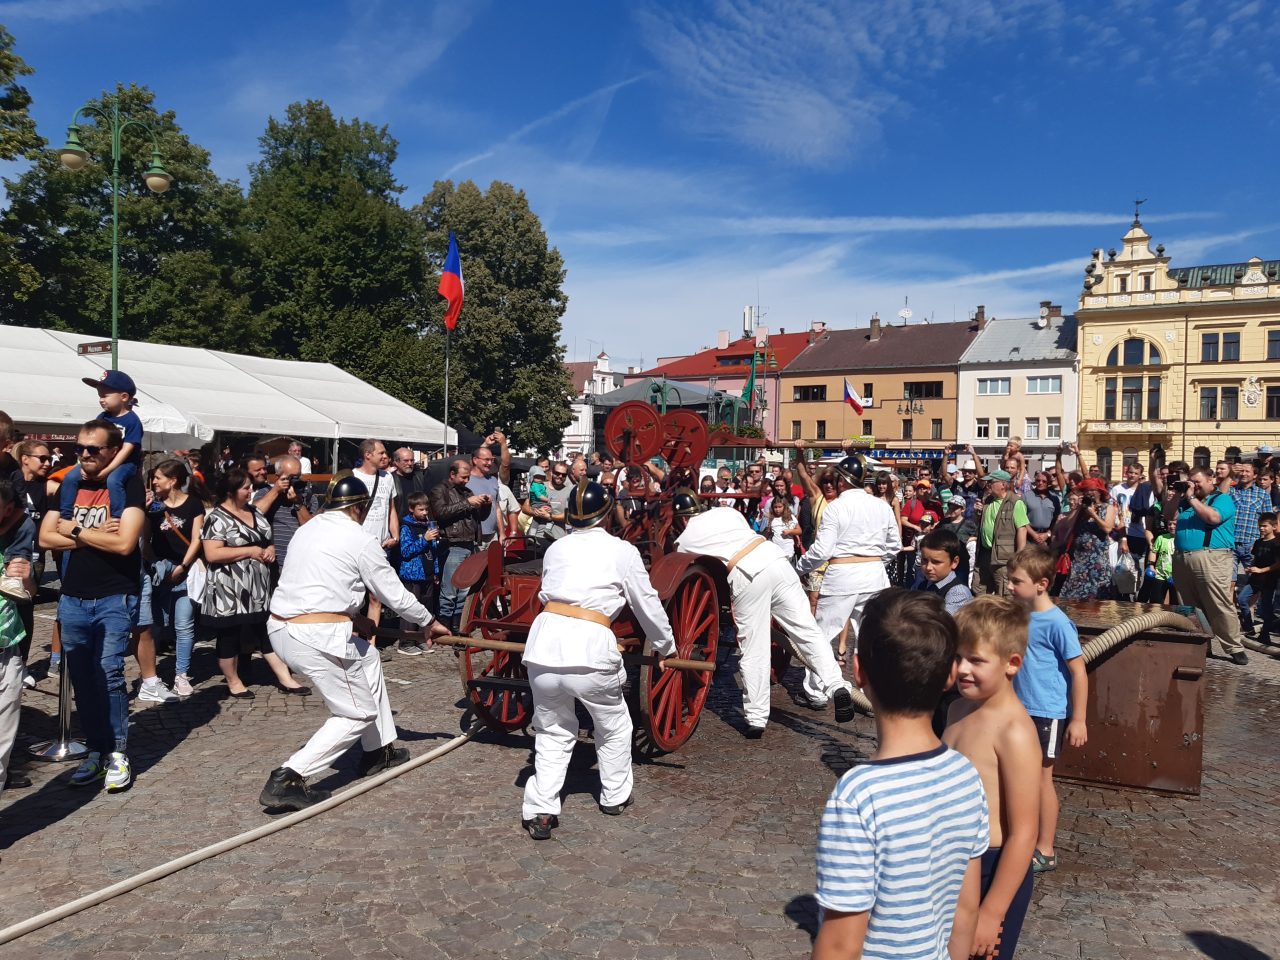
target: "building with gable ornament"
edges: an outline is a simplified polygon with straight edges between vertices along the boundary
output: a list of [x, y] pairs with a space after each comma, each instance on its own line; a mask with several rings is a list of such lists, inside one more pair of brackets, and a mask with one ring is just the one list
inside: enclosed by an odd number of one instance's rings
[[1136, 216], [1119, 249], [1095, 250], [1087, 266], [1077, 311], [1079, 368], [1079, 445], [1088, 463], [1099, 463], [1104, 474], [1116, 480], [1125, 461], [1146, 464], [1152, 446], [1159, 443], [1168, 459], [1211, 465], [1222, 459], [1253, 459], [1260, 447], [1280, 444], [1280, 260], [1174, 267], [1162, 243], [1151, 250], [1150, 237]]

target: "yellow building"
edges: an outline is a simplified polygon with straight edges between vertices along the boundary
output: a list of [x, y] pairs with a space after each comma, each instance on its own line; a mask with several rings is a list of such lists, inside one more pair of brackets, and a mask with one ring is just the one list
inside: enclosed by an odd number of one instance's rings
[[1280, 436], [1280, 261], [1253, 259], [1240, 263], [1172, 268], [1161, 244], [1151, 251], [1148, 235], [1136, 217], [1119, 250], [1093, 250], [1077, 311], [1080, 370], [1079, 444], [1087, 461], [1100, 464], [1103, 474], [1117, 480], [1123, 462], [1146, 462], [1153, 444], [1161, 444], [1168, 459], [1209, 465], [1220, 459], [1252, 459], [1261, 445], [1276, 445]]

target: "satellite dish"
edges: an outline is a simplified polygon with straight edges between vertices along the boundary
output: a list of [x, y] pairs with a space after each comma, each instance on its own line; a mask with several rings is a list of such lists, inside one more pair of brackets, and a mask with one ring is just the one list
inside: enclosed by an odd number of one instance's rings
[[1041, 306], [1039, 312], [1039, 316], [1043, 318], [1047, 317], [1049, 313], [1049, 308], [1046, 306]]
[[1045, 329], [1048, 325], [1048, 317], [1043, 313], [1035, 320], [1035, 326], [1040, 329]]
[[905, 323], [913, 316], [913, 311], [908, 307], [903, 307], [897, 314], [900, 319]]

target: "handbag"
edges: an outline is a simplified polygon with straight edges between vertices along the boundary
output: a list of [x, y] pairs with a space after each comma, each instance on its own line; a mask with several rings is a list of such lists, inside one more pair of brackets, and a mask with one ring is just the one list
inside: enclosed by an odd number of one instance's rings
[[[195, 603], [201, 603], [207, 583], [207, 572], [203, 559], [199, 555], [188, 569], [185, 579], [188, 598]], [[164, 513], [171, 529], [189, 549], [192, 541], [181, 531], [181, 526], [167, 509]]]
[[1069, 576], [1071, 571], [1073, 562], [1071, 554], [1076, 536], [1079, 527], [1082, 514], [1078, 513], [1066, 542], [1063, 553], [1059, 556], [1055, 564], [1055, 573], [1062, 576]]

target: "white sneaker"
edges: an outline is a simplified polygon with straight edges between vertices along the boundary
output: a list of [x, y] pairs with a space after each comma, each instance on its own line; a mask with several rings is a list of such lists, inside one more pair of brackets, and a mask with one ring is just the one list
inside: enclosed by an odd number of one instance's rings
[[31, 602], [31, 595], [20, 578], [9, 576], [0, 576], [0, 594], [12, 600], [23, 602]]
[[132, 782], [132, 775], [130, 763], [127, 756], [121, 752], [114, 752], [110, 754], [106, 769], [105, 788], [108, 792], [118, 792], [128, 789]]
[[99, 751], [90, 751], [70, 777], [69, 782], [72, 786], [85, 786], [93, 783], [105, 776], [105, 771], [101, 764], [102, 756]]
[[22, 685], [28, 689], [35, 689], [37, 685], [36, 680], [25, 667], [23, 670]]
[[190, 697], [194, 692], [193, 688], [189, 679], [186, 675], [176, 675], [173, 688], [173, 692], [177, 697], [182, 698]]
[[153, 677], [141, 681], [137, 698], [141, 701], [162, 703], [175, 701], [180, 698], [157, 677]]

